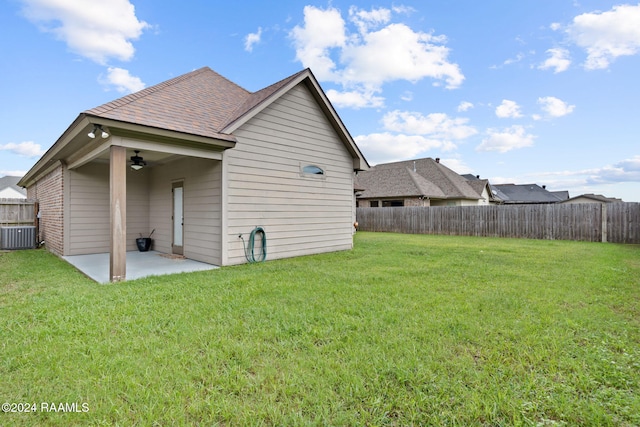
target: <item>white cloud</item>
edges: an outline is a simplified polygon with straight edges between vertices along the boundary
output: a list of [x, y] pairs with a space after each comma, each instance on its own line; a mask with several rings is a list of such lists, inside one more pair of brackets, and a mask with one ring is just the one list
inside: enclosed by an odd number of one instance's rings
[[457, 111], [460, 112], [465, 112], [469, 110], [470, 109], [474, 108], [474, 104], [470, 102], [466, 101], [462, 101], [457, 108]]
[[65, 42], [71, 51], [105, 66], [109, 58], [127, 61], [133, 57], [135, 50], [131, 42], [138, 39], [149, 24], [138, 19], [135, 14], [135, 7], [127, 0], [115, 0], [92, 2], [89, 6], [85, 0], [23, 0], [25, 16], [40, 27], [44, 31], [54, 34], [57, 38]]
[[440, 162], [457, 173], [460, 174], [469, 174], [474, 172], [472, 168], [471, 168], [462, 160], [458, 158], [442, 158]]
[[332, 104], [338, 107], [347, 107], [355, 109], [373, 107], [382, 107], [384, 103], [384, 98], [375, 95], [374, 92], [356, 91], [344, 91], [340, 92], [330, 88], [326, 93]]
[[409, 91], [406, 91], [400, 96], [401, 100], [408, 102], [413, 100], [413, 92]]
[[296, 52], [296, 58], [306, 67], [311, 68], [319, 80], [336, 80], [337, 78], [334, 74], [336, 65], [330, 56], [330, 49], [345, 46], [347, 38], [345, 24], [339, 10], [332, 8], [324, 10], [311, 6], [304, 6], [304, 27], [295, 26], [290, 34], [294, 41]]
[[363, 150], [368, 160], [373, 163], [388, 162], [418, 157], [426, 154], [429, 150], [438, 149], [442, 151], [448, 151], [456, 149], [456, 143], [478, 133], [476, 129], [467, 125], [467, 118], [451, 118], [442, 113], [435, 113], [424, 116], [416, 112], [406, 112], [397, 110], [387, 113], [383, 118], [383, 126], [386, 132], [355, 136], [356, 143]]
[[397, 80], [404, 80], [415, 82], [427, 77], [440, 81], [444, 80], [448, 89], [460, 87], [464, 78], [457, 65], [446, 61], [450, 49], [435, 43], [440, 43], [445, 39], [420, 32], [415, 32], [405, 24], [391, 24], [379, 30], [363, 34], [361, 41], [349, 43], [342, 51], [341, 59], [346, 63], [340, 79], [342, 83], [362, 84], [378, 87], [387, 82]]
[[534, 174], [541, 181], [553, 182], [556, 187], [560, 188], [564, 186], [568, 186], [573, 187], [589, 185], [609, 184], [633, 182], [640, 182], [640, 155], [635, 155], [634, 157], [622, 160], [614, 164], [596, 168], [577, 170], [570, 170], [551, 172], [545, 172]]
[[383, 162], [390, 162], [419, 157], [421, 153], [437, 148], [446, 151], [456, 148], [454, 146], [441, 140], [429, 138], [419, 135], [407, 135], [401, 134], [397, 135], [387, 132], [356, 136], [355, 141], [365, 154], [366, 157], [371, 164], [375, 164]]
[[249, 52], [252, 52], [253, 48], [253, 46], [261, 41], [262, 29], [263, 28], [259, 27], [257, 32], [255, 33], [249, 33], [245, 38], [245, 50]]
[[115, 86], [117, 91], [123, 93], [131, 93], [139, 91], [145, 88], [145, 85], [140, 78], [130, 75], [129, 71], [125, 69], [113, 67], [109, 67], [107, 70], [107, 74], [106, 78], [101, 77], [99, 80], [102, 84]]
[[358, 28], [360, 33], [364, 34], [372, 28], [377, 28], [384, 24], [388, 23], [391, 19], [391, 10], [383, 8], [373, 9], [369, 11], [362, 10], [352, 5], [349, 10], [349, 15], [350, 19]]
[[403, 5], [397, 6], [393, 5], [395, 6], [392, 6], [392, 10], [394, 13], [410, 15], [412, 13], [416, 11], [416, 9], [412, 8], [413, 7]]
[[640, 49], [640, 4], [637, 5], [622, 5], [614, 6], [610, 11], [586, 13], [575, 17], [567, 30], [570, 39], [577, 45], [585, 49], [588, 55], [584, 66], [587, 70], [606, 69], [617, 57], [637, 54]]
[[516, 102], [509, 100], [503, 99], [501, 104], [496, 108], [495, 113], [497, 117], [502, 118], [517, 118], [522, 117], [520, 110], [520, 106]]
[[447, 115], [443, 113], [433, 113], [425, 116], [416, 112], [408, 112], [395, 110], [386, 114], [383, 118], [383, 125], [386, 130], [402, 133], [425, 135], [441, 140], [446, 141], [449, 145], [451, 140], [462, 140], [476, 134], [477, 130], [473, 127], [467, 125], [468, 119], [464, 118], [451, 118]]
[[563, 101], [555, 97], [548, 96], [544, 97], [538, 98], [538, 103], [543, 111], [549, 116], [555, 118], [564, 116], [572, 113], [575, 108], [575, 105], [570, 105]]
[[406, 13], [405, 9], [386, 9], [382, 8], [366, 11], [353, 7], [348, 11], [352, 28], [351, 32], [339, 9], [334, 8], [322, 9], [307, 5], [304, 9], [304, 25], [295, 26], [290, 33], [296, 50], [296, 58], [306, 67], [310, 67], [320, 81], [330, 81], [342, 86], [344, 92], [360, 92], [368, 94], [365, 98], [376, 100], [381, 99], [370, 95], [381, 92], [384, 83], [400, 80], [416, 82], [426, 78], [434, 79], [436, 85], [442, 84], [451, 89], [459, 87], [463, 83], [464, 77], [457, 64], [448, 62], [449, 48], [445, 47], [446, 38], [414, 30], [404, 24], [391, 23], [392, 13]]
[[521, 61], [525, 58], [525, 54], [524, 54], [520, 52], [520, 53], [517, 54], [515, 58], [510, 58], [504, 61], [503, 64], [504, 65], [508, 65], [520, 62]]
[[571, 61], [569, 58], [569, 51], [565, 49], [561, 48], [553, 48], [546, 51], [550, 56], [546, 61], [541, 64], [538, 68], [543, 70], [552, 69], [554, 70], [554, 73], [559, 73], [565, 71], [570, 67]]
[[602, 168], [585, 171], [588, 175], [587, 183], [590, 184], [613, 183], [624, 182], [640, 182], [640, 155], [637, 155], [630, 159], [626, 159], [612, 165], [608, 165]]
[[25, 170], [0, 170], [0, 177], [7, 176], [12, 176], [23, 177], [28, 172]]
[[516, 149], [532, 146], [534, 142], [535, 136], [531, 134], [527, 134], [525, 128], [519, 125], [515, 125], [502, 130], [494, 129], [487, 129], [487, 138], [483, 139], [482, 143], [475, 149], [478, 151], [495, 151], [503, 153]]
[[45, 150], [43, 150], [41, 146], [31, 141], [26, 141], [19, 143], [14, 143], [12, 142], [4, 144], [0, 144], [0, 151], [8, 151], [14, 154], [27, 157], [38, 157], [44, 154]]

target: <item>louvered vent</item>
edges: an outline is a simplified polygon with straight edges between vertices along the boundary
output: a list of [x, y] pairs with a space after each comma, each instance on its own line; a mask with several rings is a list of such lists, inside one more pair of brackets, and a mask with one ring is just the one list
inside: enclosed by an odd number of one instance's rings
[[32, 249], [36, 247], [36, 226], [10, 226], [8, 227], [0, 227], [0, 243], [1, 249], [7, 249], [11, 250], [16, 249]]

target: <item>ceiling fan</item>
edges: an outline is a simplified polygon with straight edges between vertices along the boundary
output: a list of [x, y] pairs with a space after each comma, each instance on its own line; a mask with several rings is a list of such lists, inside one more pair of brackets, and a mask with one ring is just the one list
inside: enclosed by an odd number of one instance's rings
[[144, 165], [145, 167], [147, 163], [144, 161], [143, 157], [139, 156], [139, 150], [134, 150], [135, 154], [134, 156], [131, 156], [130, 160], [132, 161], [131, 168], [134, 170], [141, 170]]

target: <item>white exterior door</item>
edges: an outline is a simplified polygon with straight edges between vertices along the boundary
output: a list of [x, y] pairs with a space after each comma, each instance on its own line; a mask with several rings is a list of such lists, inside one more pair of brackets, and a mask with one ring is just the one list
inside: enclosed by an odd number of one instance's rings
[[173, 204], [172, 221], [173, 227], [172, 248], [172, 253], [183, 255], [183, 243], [184, 211], [183, 200], [184, 202], [183, 191], [183, 182], [174, 182], [172, 185]]

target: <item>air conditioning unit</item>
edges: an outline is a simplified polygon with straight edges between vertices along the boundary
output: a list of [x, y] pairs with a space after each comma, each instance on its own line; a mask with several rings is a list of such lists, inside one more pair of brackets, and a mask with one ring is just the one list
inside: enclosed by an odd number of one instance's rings
[[36, 226], [5, 226], [0, 228], [0, 248], [12, 250], [15, 249], [32, 249], [36, 247]]

